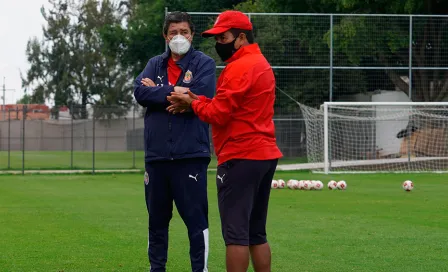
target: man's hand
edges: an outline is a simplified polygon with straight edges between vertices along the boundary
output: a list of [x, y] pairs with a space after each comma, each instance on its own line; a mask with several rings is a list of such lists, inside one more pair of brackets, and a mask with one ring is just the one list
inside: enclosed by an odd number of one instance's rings
[[171, 104], [167, 109], [169, 112], [174, 114], [179, 113], [183, 113], [192, 109], [190, 108], [192, 101], [193, 101], [198, 99], [197, 95], [196, 95], [190, 91], [186, 93], [172, 92], [170, 97], [169, 95], [167, 98], [169, 102], [170, 101]]
[[172, 105], [168, 106], [166, 110], [173, 114], [189, 112], [192, 111], [190, 107], [190, 105], [183, 101], [179, 101], [181, 102], [172, 102]]
[[147, 78], [143, 78], [141, 81], [142, 84], [147, 87], [155, 87], [156, 85], [151, 79]]
[[182, 94], [185, 94], [189, 92], [190, 91], [189, 88], [177, 86], [174, 87], [174, 92]]

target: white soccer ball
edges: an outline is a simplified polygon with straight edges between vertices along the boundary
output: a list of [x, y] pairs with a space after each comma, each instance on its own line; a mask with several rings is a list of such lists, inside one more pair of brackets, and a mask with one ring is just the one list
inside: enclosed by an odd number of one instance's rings
[[309, 180], [304, 180], [303, 185], [303, 189], [306, 190], [311, 190], [311, 181]]
[[299, 182], [293, 179], [289, 179], [291, 180], [288, 180], [287, 185], [287, 187], [291, 189], [295, 189], [294, 186], [295, 186], [295, 182]]
[[402, 187], [405, 191], [412, 191], [414, 187], [414, 185], [412, 181], [408, 180], [407, 180], [403, 182]]
[[271, 187], [273, 189], [277, 189], [278, 187], [278, 181], [276, 180], [272, 180]]
[[293, 180], [292, 183], [292, 189], [299, 189], [299, 181], [297, 180]]
[[340, 190], [346, 190], [347, 186], [346, 182], [342, 180], [338, 182], [337, 183], [337, 188]]
[[337, 189], [337, 182], [333, 180], [329, 181], [327, 185], [328, 189], [333, 190]]
[[310, 190], [314, 190], [314, 185], [316, 181], [315, 180], [311, 180], [309, 181], [310, 183]]
[[314, 180], [314, 187], [313, 185], [314, 190], [322, 190], [323, 188], [323, 184], [320, 180], [316, 180], [315, 182]]
[[281, 189], [285, 188], [285, 181], [281, 179], [279, 179], [278, 182], [278, 188]]
[[298, 188], [299, 190], [303, 190], [304, 188], [303, 189], [304, 181], [305, 180], [300, 180], [298, 183]]

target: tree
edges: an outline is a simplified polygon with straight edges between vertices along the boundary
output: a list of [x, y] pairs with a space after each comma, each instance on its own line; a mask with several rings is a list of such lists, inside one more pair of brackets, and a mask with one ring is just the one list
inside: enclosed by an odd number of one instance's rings
[[26, 54], [31, 67], [23, 79], [23, 86], [34, 89], [32, 96], [34, 100], [54, 100], [54, 107], [52, 111], [54, 118], [58, 118], [58, 110], [60, 106], [66, 105], [73, 109], [72, 114], [75, 118], [87, 118], [87, 104], [97, 108], [106, 105], [115, 108], [114, 114], [103, 114], [99, 111], [94, 111], [101, 114], [98, 117], [114, 117], [123, 115], [131, 105], [131, 85], [127, 79], [129, 71], [120, 66], [118, 51], [109, 50], [110, 45], [105, 43], [100, 34], [106, 31], [108, 27], [119, 24], [118, 8], [110, 1], [84, 0], [79, 3], [68, 0], [50, 0], [51, 7], [48, 11], [42, 8], [41, 12], [47, 24], [43, 29], [44, 39], [40, 41], [36, 38], [31, 39], [28, 43]]
[[33, 83], [34, 83], [34, 90], [30, 96], [31, 102], [38, 103], [44, 103], [46, 95], [45, 92], [46, 86], [51, 84], [50, 81], [50, 76], [46, 73], [48, 65], [47, 60], [48, 53], [42, 42], [40, 42], [37, 38], [33, 38], [28, 41], [26, 50], [27, 60], [30, 64], [30, 68], [27, 72], [26, 79], [21, 73], [22, 84], [25, 88]]
[[121, 1], [119, 6], [121, 11], [120, 15], [124, 23], [118, 23], [110, 25], [102, 30], [101, 36], [108, 49], [115, 52], [120, 58], [120, 62], [123, 67], [130, 70], [130, 78], [135, 77], [141, 72], [150, 58], [161, 53], [165, 50], [162, 32], [164, 17], [164, 1], [158, 0], [130, 0], [126, 1]]
[[[333, 70], [333, 100], [343, 95], [379, 89], [389, 90], [397, 88], [408, 94], [409, 87], [408, 81], [409, 49], [409, 17], [386, 17], [340, 16], [335, 14], [333, 23], [334, 27], [333, 38], [333, 65], [338, 66], [376, 66], [379, 70], [369, 70], [341, 69]], [[281, 16], [260, 16], [252, 15], [252, 20], [257, 28], [257, 39], [271, 64], [279, 66], [327, 66], [329, 62], [330, 37], [329, 16]], [[413, 61], [412, 100], [417, 101], [440, 101], [448, 97], [448, 71], [435, 69], [431, 70], [418, 69], [422, 67], [448, 67], [448, 57], [442, 53], [448, 48], [448, 18], [413, 17], [413, 39], [412, 43]], [[258, 0], [245, 2], [236, 7], [244, 12], [296, 12], [353, 13], [446, 14], [448, 10], [447, 1], [433, 0], [416, 1], [411, 0], [319, 0], [295, 1], [291, 0]], [[287, 76], [288, 72], [277, 69], [278, 86], [282, 86], [296, 99], [309, 105], [316, 106], [329, 99], [328, 94], [329, 86], [321, 83], [329, 80], [327, 72], [320, 70], [295, 70], [294, 75]], [[395, 66], [405, 68], [399, 71], [381, 68]], [[279, 99], [277, 103], [280, 109], [289, 108]], [[304, 79], [299, 82], [297, 78]], [[290, 107], [295, 107], [291, 102]]]
[[101, 35], [104, 40], [119, 52], [122, 66], [129, 68], [133, 77], [136, 77], [144, 68], [148, 60], [152, 57], [160, 54], [165, 51], [165, 42], [163, 38], [163, 26], [165, 15], [165, 6], [170, 11], [217, 11], [232, 8], [234, 5], [244, 1], [238, 0], [193, 0], [189, 1], [171, 0], [124, 0], [120, 2], [123, 19], [125, 23], [121, 25], [117, 24], [111, 26]]
[[[387, 66], [394, 66], [409, 67], [409, 32], [410, 26], [408, 17], [380, 17], [372, 18], [356, 16], [337, 17], [334, 28], [335, 37], [334, 44], [336, 52], [345, 55], [352, 65], [359, 65], [363, 59], [369, 58], [374, 66], [382, 67]], [[431, 17], [413, 17], [412, 48], [412, 66], [418, 69], [413, 69], [412, 87], [413, 91], [412, 97], [413, 101], [442, 101], [448, 96], [448, 72], [436, 69], [432, 70], [422, 70], [418, 67], [448, 67], [448, 57], [442, 53], [448, 49], [448, 19]], [[337, 12], [352, 13], [429, 14], [446, 14], [448, 10], [448, 2], [439, 0], [426, 0], [422, 1], [406, 0], [368, 0], [322, 0], [323, 3], [335, 4]], [[408, 94], [409, 86], [406, 70], [402, 73], [392, 70], [386, 70], [388, 78], [398, 88]]]
[[50, 1], [52, 8], [48, 13], [42, 8], [41, 11], [42, 15], [47, 22], [48, 26], [43, 29], [44, 40], [40, 41], [36, 38], [32, 38], [27, 45], [26, 55], [31, 67], [27, 72], [26, 78], [22, 78], [23, 87], [31, 87], [35, 86], [35, 91], [32, 95], [34, 100], [41, 100], [52, 99], [57, 107], [67, 101], [70, 94], [70, 72], [67, 64], [70, 59], [69, 50], [69, 46], [67, 42], [67, 36], [70, 31], [70, 18], [67, 12], [67, 3], [60, 1]]
[[236, 5], [245, 1], [240, 0], [196, 0], [188, 1], [187, 3], [183, 0], [167, 0], [166, 5], [169, 11], [184, 11], [189, 12], [187, 11], [204, 12], [213, 12], [222, 11], [226, 9], [232, 9]]
[[[302, 66], [306, 67], [315, 66], [328, 66], [330, 61], [330, 52], [328, 44], [324, 38], [329, 28], [329, 16], [299, 16], [261, 15], [252, 14], [251, 18], [255, 29], [255, 38], [264, 54], [272, 66], [288, 67], [295, 66]], [[329, 69], [291, 69], [275, 68], [274, 72], [276, 76], [277, 94], [275, 107], [277, 113], [286, 114], [296, 114], [300, 111], [296, 103], [282, 92], [285, 92], [294, 99], [311, 106], [318, 106], [329, 99]], [[297, 12], [304, 13], [312, 11], [311, 5], [316, 1], [270, 0], [260, 0], [256, 1], [247, 1], [236, 6], [237, 11], [256, 13], [263, 12], [272, 13], [282, 13]], [[358, 92], [366, 89], [361, 80], [358, 84], [349, 86], [348, 92]], [[332, 89], [345, 88], [340, 84], [335, 84]], [[363, 78], [359, 74], [356, 78]]]
[[[117, 7], [113, 6], [111, 2], [107, 0], [100, 2], [96, 0], [87, 0], [81, 7], [78, 16], [78, 22], [76, 29], [71, 37], [74, 55], [78, 57], [72, 63], [74, 83], [76, 87], [76, 95], [81, 98], [81, 109], [85, 109], [85, 105], [89, 103], [93, 104], [96, 118], [112, 118], [126, 114], [131, 105], [132, 99], [131, 93], [132, 87], [132, 83], [129, 79], [129, 69], [127, 69], [120, 64], [120, 51], [113, 49], [110, 41], [103, 39], [103, 35], [112, 27], [115, 27], [121, 23], [120, 17], [117, 13]], [[81, 111], [81, 118], [85, 117], [86, 111]]]
[[32, 98], [30, 95], [26, 94], [23, 97], [18, 100], [17, 100], [16, 104], [31, 104]]

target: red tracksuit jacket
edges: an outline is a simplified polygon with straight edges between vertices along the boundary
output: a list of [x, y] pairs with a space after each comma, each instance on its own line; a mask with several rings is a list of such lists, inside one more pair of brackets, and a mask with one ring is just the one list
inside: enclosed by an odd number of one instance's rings
[[276, 144], [275, 127], [273, 122], [275, 94], [275, 78], [270, 65], [261, 52], [258, 44], [251, 44], [241, 48], [228, 60], [228, 64], [221, 74], [218, 80], [216, 96], [212, 99], [201, 96], [196, 100], [192, 102], [192, 109], [201, 120], [212, 125], [212, 132], [213, 142], [218, 160], [218, 165], [232, 159], [267, 160], [281, 158], [282, 154]]

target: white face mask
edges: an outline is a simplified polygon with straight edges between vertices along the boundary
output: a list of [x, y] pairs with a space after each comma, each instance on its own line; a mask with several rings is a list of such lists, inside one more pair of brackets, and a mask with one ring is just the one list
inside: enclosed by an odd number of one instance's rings
[[182, 55], [186, 54], [190, 48], [191, 44], [189, 40], [182, 35], [176, 35], [170, 40], [169, 45], [171, 51], [177, 54]]

